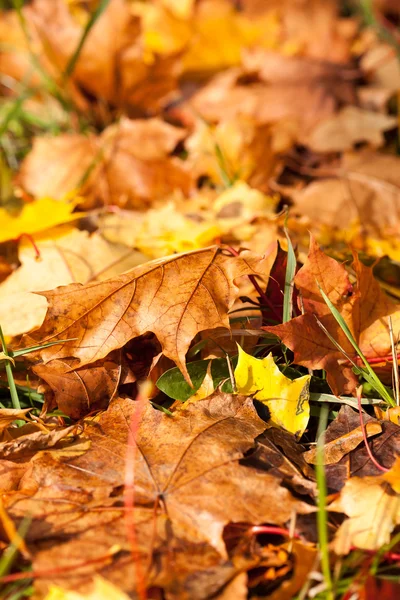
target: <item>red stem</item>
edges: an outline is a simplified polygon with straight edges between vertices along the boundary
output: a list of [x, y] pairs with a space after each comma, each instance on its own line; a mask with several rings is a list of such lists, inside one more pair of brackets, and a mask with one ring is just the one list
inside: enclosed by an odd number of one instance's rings
[[26, 233], [22, 233], [16, 238], [15, 239], [16, 242], [18, 242], [24, 237], [25, 237], [29, 240], [33, 247], [35, 252], [35, 259], [40, 259], [41, 255], [40, 251], [33, 238], [31, 234]]
[[284, 528], [273, 526], [252, 526], [247, 532], [247, 534], [252, 535], [264, 534], [281, 535], [281, 536], [299, 539], [301, 537], [295, 533], [292, 536], [289, 530]]
[[135, 499], [135, 467], [137, 448], [136, 440], [141, 419], [145, 404], [147, 399], [139, 393], [136, 399], [136, 407], [131, 419], [128, 435], [128, 445], [125, 468], [124, 494], [125, 520], [127, 531], [127, 535], [131, 548], [131, 554], [135, 565], [137, 581], [137, 592], [140, 600], [147, 600], [147, 595], [146, 586], [141, 562], [139, 553], [134, 515]]
[[28, 571], [15, 573], [0, 577], [0, 583], [7, 583], [27, 579], [31, 579], [43, 577], [47, 577], [49, 575], [54, 575], [71, 571], [104, 561], [109, 559], [114, 555], [111, 552], [107, 554], [100, 557], [63, 567], [59, 567], [43, 571]]
[[389, 472], [389, 469], [379, 464], [373, 455], [368, 443], [368, 441], [362, 414], [361, 397], [362, 387], [360, 386], [357, 390], [357, 398], [358, 408], [360, 419], [360, 424], [364, 442], [369, 458], [378, 469], [383, 472]]

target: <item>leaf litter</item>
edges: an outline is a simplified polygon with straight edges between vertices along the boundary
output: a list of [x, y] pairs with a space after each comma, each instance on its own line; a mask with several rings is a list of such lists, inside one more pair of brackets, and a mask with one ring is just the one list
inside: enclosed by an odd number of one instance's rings
[[[0, 172], [0, 323], [3, 332], [0, 379], [0, 581], [2, 597], [71, 600], [98, 598], [166, 600], [352, 598], [395, 597], [400, 579], [398, 338], [400, 329], [398, 109], [395, 102], [400, 83], [398, 53], [400, 12], [396, 2], [213, 0], [96, 0], [8, 2], [0, 14], [1, 113]], [[327, 431], [318, 439], [318, 424], [327, 415]]]

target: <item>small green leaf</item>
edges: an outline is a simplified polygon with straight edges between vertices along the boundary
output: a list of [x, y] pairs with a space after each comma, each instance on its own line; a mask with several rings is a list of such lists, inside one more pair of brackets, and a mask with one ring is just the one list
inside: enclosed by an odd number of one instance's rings
[[156, 384], [158, 388], [171, 398], [176, 400], [185, 401], [195, 394], [200, 387], [205, 377], [210, 360], [201, 360], [199, 361], [194, 361], [187, 364], [187, 369], [193, 385], [193, 388], [186, 382], [180, 370], [176, 367], [165, 372], [158, 380]]
[[[187, 369], [193, 384], [193, 388], [186, 382], [180, 370], [176, 367], [165, 372], [158, 380], [156, 384], [158, 388], [171, 398], [176, 400], [185, 401], [192, 397], [199, 389], [206, 375], [210, 359], [195, 361], [187, 363]], [[221, 390], [226, 393], [232, 393], [232, 384], [230, 379], [228, 366], [226, 357], [225, 358], [212, 359], [211, 370], [211, 375], [213, 380], [214, 388], [216, 388], [222, 383]], [[237, 364], [237, 356], [230, 359], [233, 369]]]

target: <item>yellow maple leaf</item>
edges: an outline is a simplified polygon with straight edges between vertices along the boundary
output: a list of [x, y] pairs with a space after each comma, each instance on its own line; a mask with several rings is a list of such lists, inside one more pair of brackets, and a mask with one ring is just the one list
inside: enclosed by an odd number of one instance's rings
[[94, 586], [91, 592], [83, 594], [69, 590], [65, 590], [57, 586], [52, 586], [44, 600], [129, 600], [129, 597], [122, 591], [115, 586], [115, 585], [99, 576], [94, 577]]
[[280, 42], [281, 24], [277, 12], [269, 9], [256, 19], [243, 15], [234, 8], [229, 0], [205, 0], [193, 12], [193, 2], [186, 0], [179, 2], [175, 0], [164, 0], [153, 4], [136, 1], [132, 3], [132, 12], [141, 18], [142, 26], [142, 39], [145, 63], [152, 63], [157, 55], [170, 55], [182, 51], [183, 70], [187, 72], [210, 71], [221, 69], [240, 64], [242, 49], [258, 45], [270, 49], [278, 47]]
[[308, 375], [292, 380], [283, 375], [275, 363], [271, 353], [263, 359], [258, 359], [246, 353], [242, 348], [238, 346], [239, 355], [237, 365], [234, 372], [237, 389], [240, 394], [252, 395], [267, 406], [270, 412], [270, 420], [273, 425], [283, 428], [299, 437], [303, 434], [308, 423], [310, 411], [309, 402], [309, 388], [310, 376]]
[[23, 234], [27, 234], [32, 235], [54, 227], [58, 225], [79, 219], [85, 213], [72, 213], [76, 205], [76, 202], [64, 202], [45, 197], [25, 205], [20, 213], [17, 217], [13, 216], [3, 208], [0, 208], [0, 243], [10, 240], [17, 239]]

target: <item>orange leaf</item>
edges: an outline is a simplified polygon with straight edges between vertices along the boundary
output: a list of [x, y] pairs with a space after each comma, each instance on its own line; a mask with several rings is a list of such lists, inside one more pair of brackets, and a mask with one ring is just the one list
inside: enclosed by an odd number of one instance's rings
[[317, 317], [330, 334], [353, 360], [357, 362], [357, 354], [328, 308], [318, 288], [318, 283], [346, 322], [353, 336], [367, 359], [374, 361], [378, 358], [390, 360], [391, 352], [388, 317], [392, 317], [395, 339], [400, 329], [400, 307], [392, 302], [384, 293], [373, 276], [372, 269], [366, 267], [355, 257], [353, 267], [357, 276], [357, 283], [354, 287], [350, 281], [345, 267], [323, 253], [312, 237], [308, 259], [296, 276], [295, 284], [301, 293], [305, 313], [284, 324], [265, 328], [269, 332], [276, 334], [294, 353], [296, 362], [309, 368], [326, 370], [331, 388], [337, 394], [353, 391], [358, 380], [352, 370], [352, 365], [330, 340], [318, 324]]

